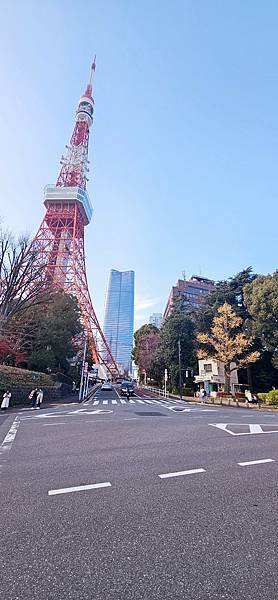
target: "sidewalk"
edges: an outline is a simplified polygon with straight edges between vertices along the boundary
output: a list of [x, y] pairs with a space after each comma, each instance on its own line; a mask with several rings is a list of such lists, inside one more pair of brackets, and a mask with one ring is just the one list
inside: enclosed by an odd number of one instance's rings
[[[40, 410], [44, 410], [51, 409], [59, 407], [64, 407], [70, 405], [75, 405], [79, 404], [78, 399], [78, 393], [76, 393], [59, 399], [57, 399], [54, 401], [49, 400], [43, 402]], [[0, 414], [7, 416], [8, 415], [16, 414], [19, 412], [26, 412], [31, 411], [32, 405], [31, 399], [28, 406], [24, 403], [14, 405], [11, 402], [11, 406], [6, 410], [0, 410]]]

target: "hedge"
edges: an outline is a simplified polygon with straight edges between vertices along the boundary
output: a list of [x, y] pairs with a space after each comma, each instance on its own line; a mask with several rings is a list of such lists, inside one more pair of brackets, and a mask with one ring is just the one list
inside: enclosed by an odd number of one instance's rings
[[260, 399], [268, 405], [278, 405], [278, 390], [272, 390], [266, 393], [259, 393], [258, 395]]

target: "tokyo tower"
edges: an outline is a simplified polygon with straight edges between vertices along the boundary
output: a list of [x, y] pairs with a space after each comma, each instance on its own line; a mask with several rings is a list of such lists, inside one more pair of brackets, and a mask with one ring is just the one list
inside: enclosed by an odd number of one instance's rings
[[95, 59], [90, 70], [90, 77], [85, 93], [81, 96], [76, 113], [73, 132], [65, 154], [61, 159], [61, 168], [55, 185], [47, 185], [44, 190], [44, 204], [46, 208], [45, 215], [33, 242], [39, 254], [44, 274], [53, 284], [76, 297], [81, 311], [81, 316], [84, 329], [88, 337], [89, 345], [94, 363], [105, 366], [112, 375], [118, 373], [118, 367], [112, 355], [101, 328], [94, 310], [87, 283], [85, 260], [84, 239], [84, 227], [90, 223], [93, 210], [86, 188], [89, 168], [88, 152], [90, 128], [93, 122], [94, 104], [92, 93], [92, 82], [95, 65]]

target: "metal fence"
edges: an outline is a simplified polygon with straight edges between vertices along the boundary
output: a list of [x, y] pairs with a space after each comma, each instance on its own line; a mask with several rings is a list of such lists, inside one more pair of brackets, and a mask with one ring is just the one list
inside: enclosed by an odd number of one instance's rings
[[156, 387], [152, 387], [147, 385], [143, 385], [139, 387], [141, 387], [149, 391], [149, 392], [157, 394], [159, 397], [168, 398], [169, 398], [169, 393], [167, 390], [158, 388]]

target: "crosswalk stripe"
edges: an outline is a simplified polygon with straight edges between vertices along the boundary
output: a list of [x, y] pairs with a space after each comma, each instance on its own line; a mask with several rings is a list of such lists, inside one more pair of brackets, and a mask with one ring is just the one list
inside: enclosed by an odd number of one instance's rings
[[[138, 403], [144, 405], [148, 404], [151, 405], [158, 405], [163, 406], [168, 408], [173, 407], [178, 405], [174, 402], [159, 400], [154, 398], [150, 399], [144, 398], [134, 397], [134, 399], [129, 399], [128, 403], [136, 405]], [[126, 404], [127, 400], [123, 398], [113, 399], [104, 399], [96, 400], [92, 401], [91, 405], [96, 406], [100, 406], [105, 405], [103, 406], [111, 405]], [[90, 401], [85, 404], [90, 405]]]

